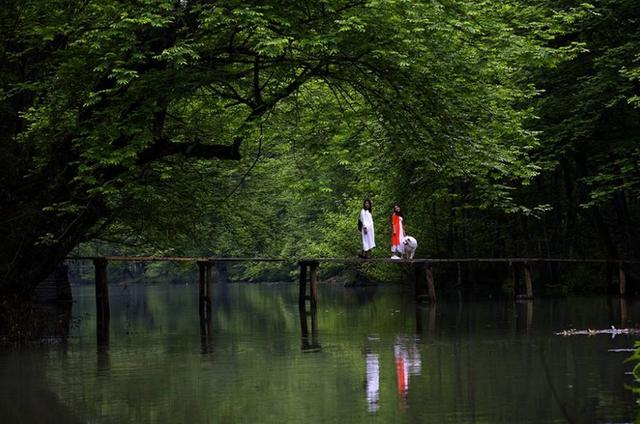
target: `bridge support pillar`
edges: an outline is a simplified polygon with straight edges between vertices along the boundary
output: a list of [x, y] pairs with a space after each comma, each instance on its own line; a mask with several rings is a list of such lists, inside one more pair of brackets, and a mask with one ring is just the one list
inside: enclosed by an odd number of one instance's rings
[[[302, 261], [298, 263], [300, 267], [299, 280], [299, 308], [302, 342], [302, 349], [304, 352], [317, 351], [321, 350], [317, 338], [318, 331], [317, 324], [317, 273], [319, 262], [315, 261]], [[309, 340], [309, 327], [308, 318], [310, 315], [311, 333], [311, 340]], [[310, 303], [310, 310], [307, 312], [307, 299]], [[309, 284], [309, 294], [307, 294], [307, 281]]]
[[96, 332], [98, 345], [108, 345], [109, 341], [109, 334], [110, 312], [108, 289], [108, 278], [107, 267], [108, 261], [104, 258], [96, 258], [93, 260], [95, 271], [95, 286], [96, 308]]
[[533, 299], [533, 281], [530, 267], [528, 263], [524, 263], [523, 266], [524, 271], [525, 289], [525, 295], [527, 299]]
[[199, 273], [199, 311], [201, 318], [210, 319], [211, 313], [211, 304], [213, 289], [214, 278], [213, 275], [213, 269], [214, 263], [207, 261], [198, 261]]
[[299, 278], [299, 309], [301, 314], [306, 312], [306, 295], [307, 273], [307, 265], [303, 262], [298, 263], [300, 267]]
[[524, 282], [524, 293], [520, 293], [521, 288], [517, 276], [517, 271], [515, 268], [515, 264], [510, 263], [511, 269], [511, 276], [513, 283], [515, 298], [518, 299], [525, 299], [529, 300], [534, 298], [533, 289], [533, 279], [529, 263], [525, 262], [521, 264], [521, 265]]
[[622, 263], [618, 263], [618, 273], [619, 291], [619, 295], [622, 296], [626, 296], [627, 291], [626, 282], [626, 276], [624, 268]]
[[[300, 261], [299, 264], [300, 268], [299, 279], [299, 308], [306, 311], [306, 301], [309, 300], [312, 311], [317, 308], [317, 270], [320, 262], [315, 261]], [[309, 275], [309, 293], [307, 296], [307, 275]]]
[[417, 302], [421, 302], [428, 301], [432, 303], [436, 303], [436, 295], [434, 279], [432, 269], [432, 265], [429, 263], [420, 263], [415, 265], [415, 296]]
[[319, 264], [318, 262], [313, 262], [309, 264], [310, 272], [310, 299], [312, 315], [317, 309], [317, 272]]

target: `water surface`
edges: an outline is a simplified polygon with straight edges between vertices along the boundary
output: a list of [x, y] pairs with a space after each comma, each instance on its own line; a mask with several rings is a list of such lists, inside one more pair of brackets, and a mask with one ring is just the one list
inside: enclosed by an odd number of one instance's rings
[[25, 422], [292, 423], [358, 422], [403, 423], [595, 423], [634, 422], [639, 409], [629, 388], [631, 364], [622, 362], [630, 353], [611, 351], [633, 347], [634, 336], [555, 336], [554, 332], [569, 328], [603, 328], [637, 325], [638, 304], [601, 297], [516, 303], [502, 299], [467, 302], [441, 301], [435, 306], [415, 306], [409, 288], [394, 286], [359, 289], [320, 284], [316, 334], [302, 337], [295, 284], [233, 284], [216, 286], [210, 323], [199, 320], [196, 285], [112, 285], [110, 290], [111, 312], [110, 333], [107, 345], [98, 345], [93, 287], [74, 287], [73, 325], [66, 341], [16, 349], [3, 348], [0, 352], [0, 411], [4, 422]]

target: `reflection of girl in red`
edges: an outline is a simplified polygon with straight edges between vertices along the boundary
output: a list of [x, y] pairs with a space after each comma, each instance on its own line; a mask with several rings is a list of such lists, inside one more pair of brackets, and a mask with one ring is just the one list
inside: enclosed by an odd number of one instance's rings
[[406, 401], [407, 399], [409, 388], [409, 374], [406, 351], [399, 345], [397, 343], [394, 347], [394, 352], [396, 369], [397, 383], [397, 389], [401, 402], [400, 404], [403, 409], [407, 407]]
[[410, 381], [410, 375], [421, 375], [421, 359], [420, 354], [414, 342], [411, 342], [411, 346], [407, 347], [402, 341], [398, 340], [394, 346], [394, 356], [395, 360], [398, 394], [400, 398], [400, 405], [401, 409], [406, 409], [408, 406], [408, 397]]
[[391, 216], [392, 234], [391, 247], [392, 255], [392, 259], [402, 255], [403, 247], [402, 240], [405, 236], [403, 220], [403, 215], [400, 208], [399, 204], [395, 203], [394, 206], [394, 211]]

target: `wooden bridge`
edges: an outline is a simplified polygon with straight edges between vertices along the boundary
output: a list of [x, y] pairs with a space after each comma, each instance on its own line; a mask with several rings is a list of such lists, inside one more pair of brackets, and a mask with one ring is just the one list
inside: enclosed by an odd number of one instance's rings
[[[214, 281], [213, 266], [218, 263], [275, 262], [299, 265], [299, 308], [303, 338], [303, 350], [312, 350], [317, 348], [317, 340], [308, 338], [309, 331], [306, 317], [311, 316], [311, 334], [317, 336], [317, 328], [316, 315], [318, 299], [317, 290], [317, 274], [320, 263], [350, 264], [385, 263], [414, 267], [415, 272], [415, 298], [417, 302], [426, 302], [435, 303], [437, 299], [432, 266], [440, 264], [456, 264], [459, 284], [461, 280], [461, 265], [476, 263], [501, 263], [510, 266], [515, 298], [521, 299], [533, 299], [533, 279], [531, 269], [534, 264], [547, 263], [602, 264], [617, 267], [618, 281], [618, 294], [625, 297], [627, 290], [625, 267], [640, 264], [640, 260], [572, 259], [574, 258], [419, 258], [411, 260], [384, 258], [361, 259], [357, 258], [288, 258], [230, 257], [162, 256], [76, 256], [66, 258], [72, 261], [92, 261], [95, 269], [95, 287], [98, 343], [102, 345], [108, 344], [110, 315], [107, 264], [111, 262], [183, 262], [194, 263], [198, 265], [199, 296], [199, 308], [202, 338], [207, 339], [211, 337], [211, 305]], [[517, 274], [523, 275], [523, 284], [518, 284]], [[311, 309], [307, 310], [307, 301]]]
[[[533, 299], [533, 280], [531, 272], [531, 266], [538, 263], [563, 263], [604, 264], [616, 266], [618, 270], [618, 291], [620, 295], [627, 295], [625, 265], [640, 264], [639, 260], [576, 259], [570, 258], [419, 258], [410, 260], [385, 258], [372, 258], [368, 259], [352, 258], [280, 258], [245, 257], [207, 257], [185, 256], [76, 256], [66, 258], [70, 260], [92, 260], [95, 267], [96, 301], [99, 309], [108, 314], [108, 284], [107, 263], [112, 262], [184, 262], [197, 263], [199, 270], [199, 306], [202, 313], [210, 309], [212, 286], [214, 282], [212, 268], [215, 263], [224, 262], [228, 263], [259, 262], [297, 263], [300, 269], [299, 276], [299, 304], [303, 306], [308, 299], [314, 309], [317, 305], [317, 269], [321, 263], [361, 264], [368, 263], [390, 263], [415, 267], [415, 288], [416, 300], [433, 302], [437, 299], [432, 269], [435, 264], [456, 264], [458, 269], [458, 280], [460, 280], [460, 265], [466, 263], [502, 263], [509, 264], [517, 298]], [[516, 268], [521, 268], [524, 278], [523, 293], [517, 293]], [[307, 295], [307, 282], [311, 292]]]

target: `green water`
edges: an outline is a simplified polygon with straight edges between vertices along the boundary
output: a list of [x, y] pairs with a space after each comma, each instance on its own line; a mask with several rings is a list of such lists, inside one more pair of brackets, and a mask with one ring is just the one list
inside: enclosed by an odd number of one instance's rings
[[17, 422], [302, 423], [351, 422], [410, 423], [544, 423], [557, 422], [596, 423], [633, 422], [640, 408], [625, 384], [631, 384], [630, 365], [622, 363], [629, 353], [610, 351], [633, 347], [633, 336], [556, 337], [553, 332], [568, 328], [603, 328], [636, 325], [640, 305], [607, 298], [588, 298], [564, 300], [536, 300], [532, 303], [490, 300], [470, 302], [440, 301], [437, 306], [416, 307], [406, 287], [382, 287], [357, 290], [334, 285], [319, 285], [318, 334], [307, 339], [302, 338], [297, 305], [297, 287], [292, 284], [233, 284], [216, 287], [209, 333], [203, 336], [199, 319], [195, 286], [137, 285], [113, 285], [110, 290], [111, 310], [109, 346], [97, 346], [93, 287], [74, 287], [73, 323], [67, 341], [50, 340], [44, 345], [0, 350], [0, 418], [3, 423]]

